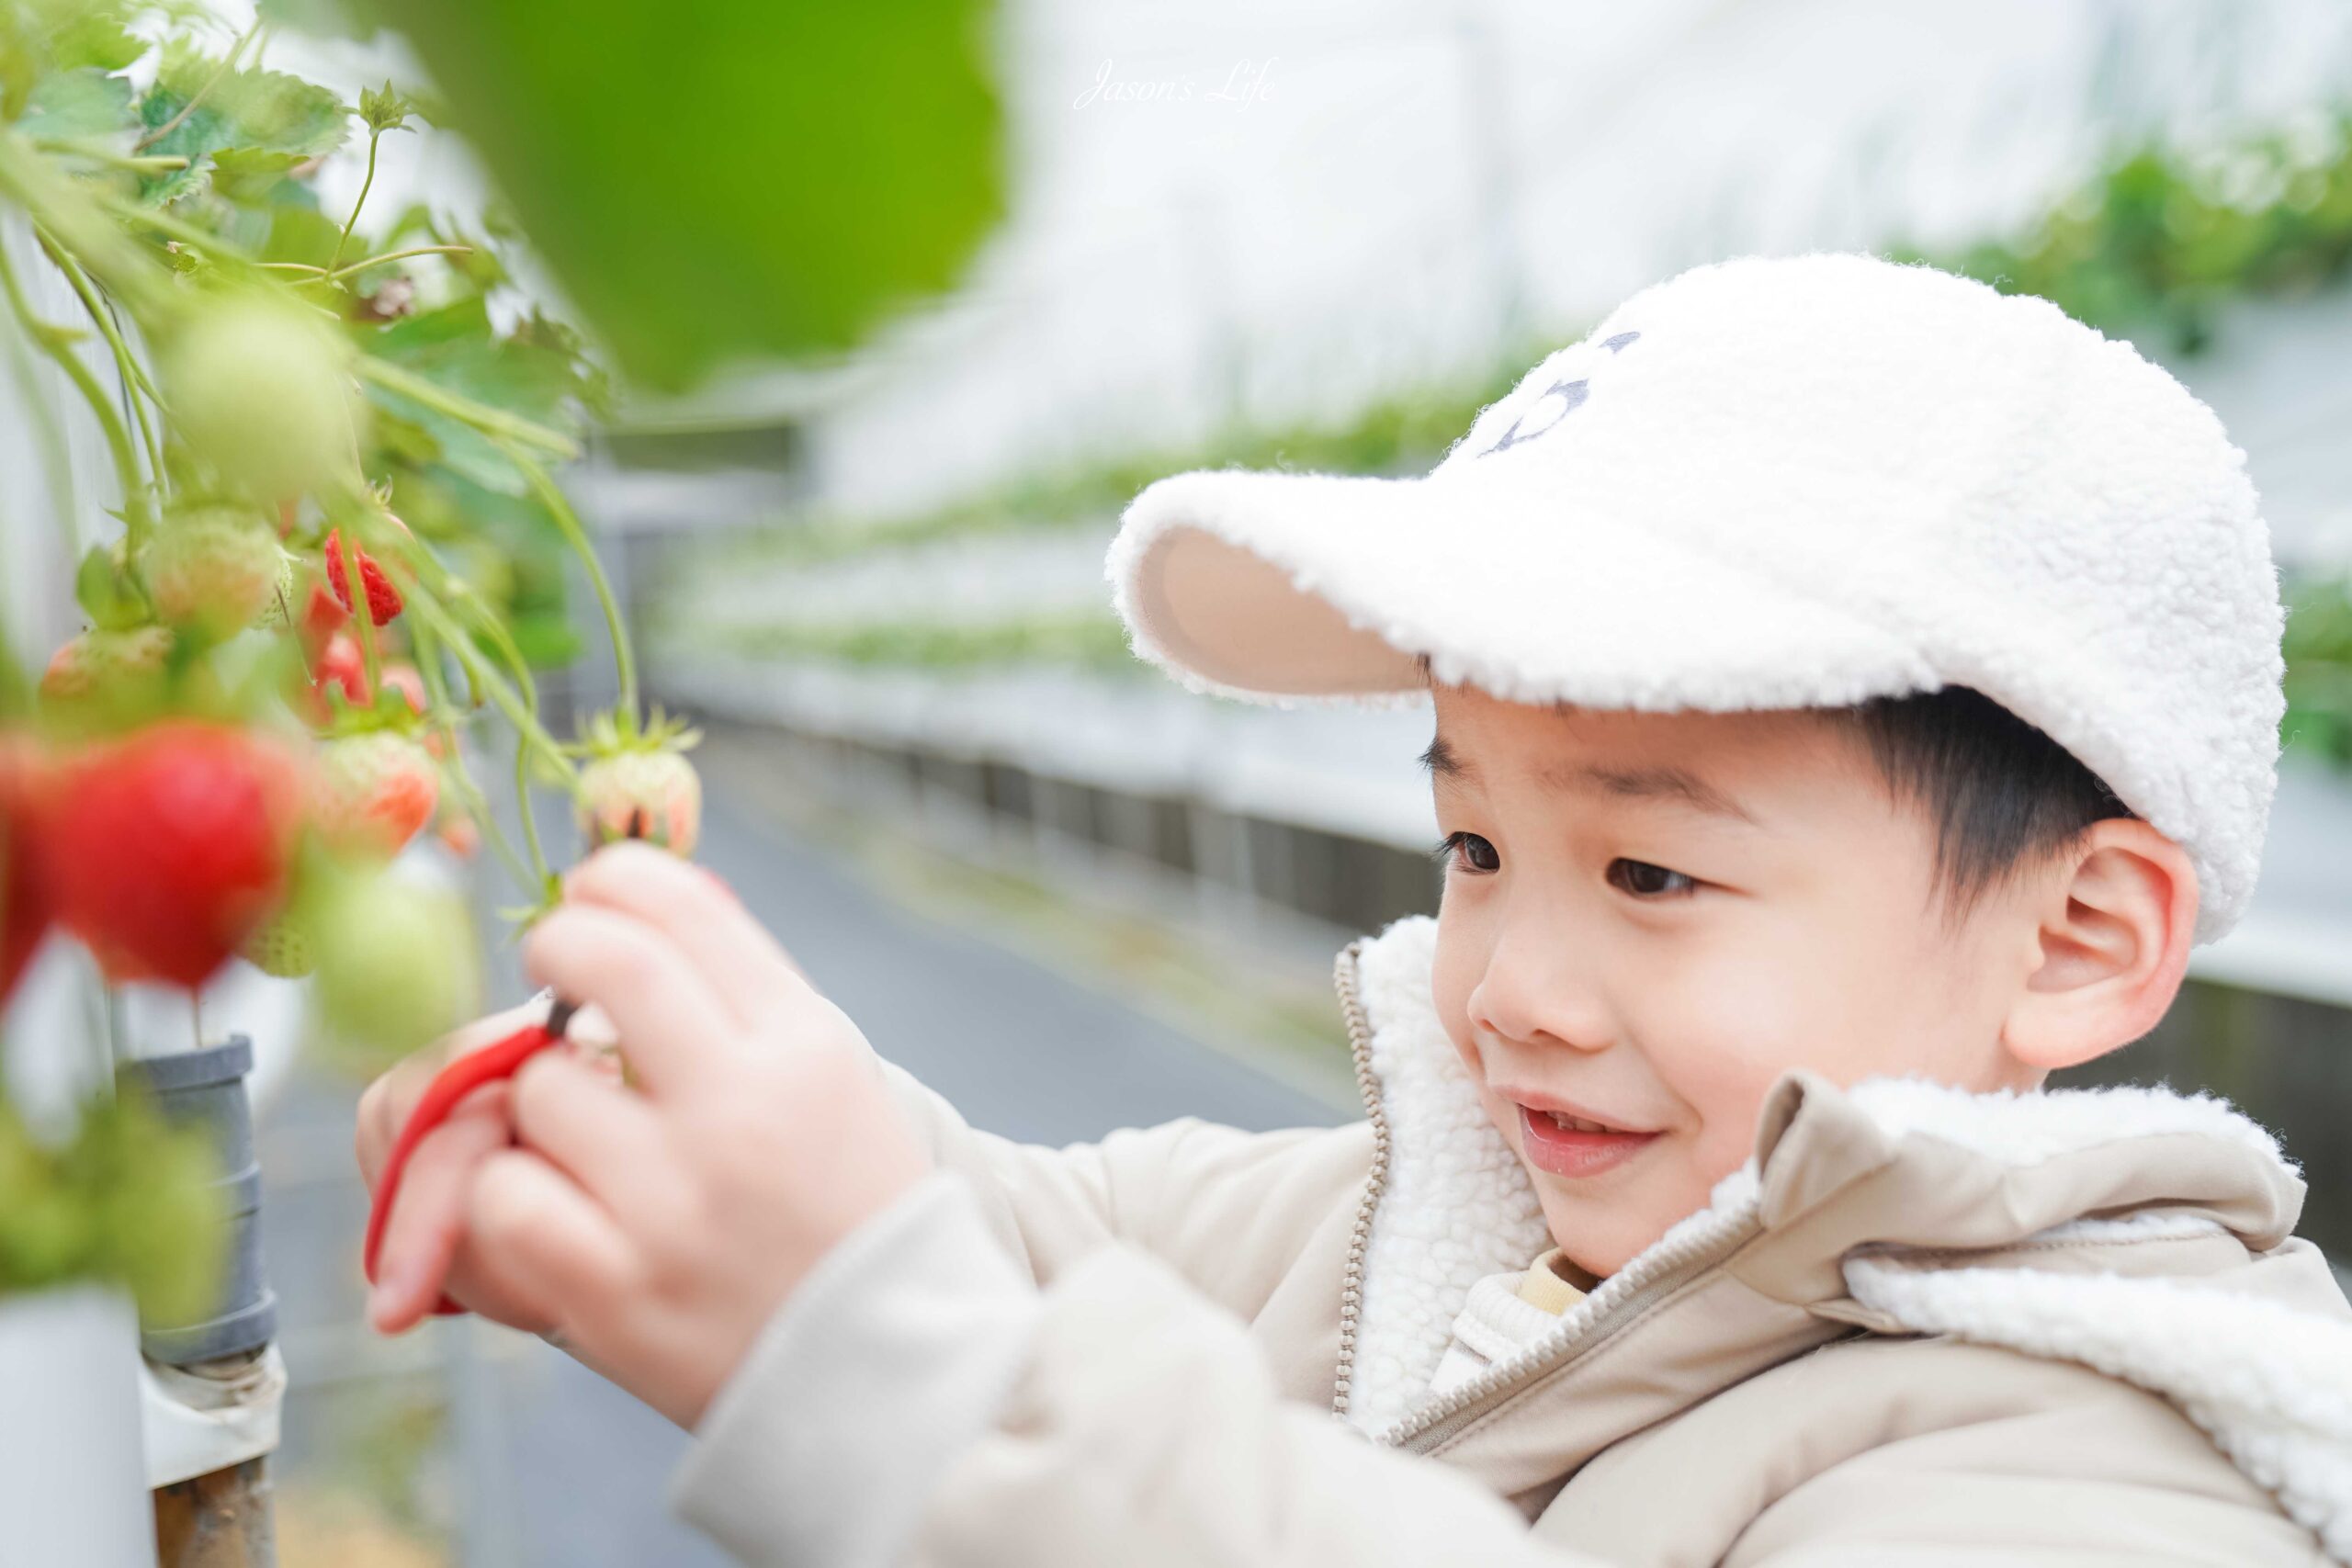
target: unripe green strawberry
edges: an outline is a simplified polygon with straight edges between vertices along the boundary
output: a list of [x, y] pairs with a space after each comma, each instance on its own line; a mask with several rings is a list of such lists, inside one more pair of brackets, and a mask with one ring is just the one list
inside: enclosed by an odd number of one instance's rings
[[79, 634], [57, 649], [44, 673], [40, 689], [46, 697], [64, 699], [83, 696], [114, 684], [155, 674], [163, 669], [172, 649], [171, 634], [163, 627], [149, 626], [117, 632], [92, 629]]
[[283, 912], [267, 921], [240, 948], [240, 955], [263, 972], [282, 978], [298, 978], [310, 975], [315, 967], [315, 957], [306, 923], [290, 912]]
[[315, 824], [329, 845], [340, 851], [388, 856], [396, 853], [430, 820], [438, 799], [438, 773], [433, 760], [416, 742], [389, 730], [331, 739], [322, 747], [315, 800]]
[[323, 899], [312, 930], [318, 962], [316, 987], [322, 1013], [332, 1033], [345, 1041], [391, 1055], [412, 1052], [474, 1014], [479, 1003], [480, 970], [472, 928], [464, 902], [456, 895], [388, 874], [336, 890]]
[[230, 1232], [219, 1157], [207, 1135], [193, 1127], [172, 1125], [145, 1103], [125, 1098], [109, 1106], [114, 1124], [107, 1142], [120, 1150], [116, 1178], [102, 1190], [94, 1215], [107, 1254], [114, 1258], [147, 1325], [183, 1325], [217, 1308], [221, 1289], [223, 1253]]
[[662, 846], [683, 857], [690, 857], [698, 840], [701, 808], [701, 788], [697, 773], [686, 758], [674, 750], [627, 750], [593, 761], [580, 773], [580, 826], [592, 848], [628, 838], [639, 838]]
[[207, 299], [165, 348], [164, 367], [171, 407], [184, 438], [229, 482], [257, 500], [271, 501], [320, 490], [339, 477], [352, 477], [355, 442], [363, 437], [366, 404], [353, 394], [349, 345], [328, 326], [295, 303], [278, 301], [257, 292]]
[[289, 564], [272, 530], [255, 518], [231, 509], [209, 508], [167, 518], [140, 553], [139, 565], [156, 612], [168, 623], [200, 625], [220, 632], [254, 625], [275, 602]]

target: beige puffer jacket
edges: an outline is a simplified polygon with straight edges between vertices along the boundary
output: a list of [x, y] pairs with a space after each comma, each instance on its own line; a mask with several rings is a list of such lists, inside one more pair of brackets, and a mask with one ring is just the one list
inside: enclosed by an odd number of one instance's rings
[[1807, 1073], [1785, 1077], [1763, 1109], [1754, 1159], [1691, 1215], [1569, 1312], [1548, 1338], [1441, 1400], [1425, 1393], [1458, 1308], [1477, 1278], [1523, 1266], [1549, 1243], [1523, 1172], [1481, 1111], [1428, 995], [1433, 922], [1416, 919], [1348, 950], [1339, 975], [1370, 1120], [1340, 1130], [1250, 1134], [1188, 1121], [1055, 1152], [978, 1134], [909, 1078], [906, 1090], [946, 1171], [839, 1247], [786, 1304], [704, 1421], [673, 1503], [745, 1562], [1004, 1564], [1762, 1565], [2352, 1562], [2352, 1313], [2317, 1249], [2291, 1236], [2303, 1187], [2267, 1134], [2219, 1101], [2148, 1089], [1976, 1097], [1908, 1079], [1838, 1089]]

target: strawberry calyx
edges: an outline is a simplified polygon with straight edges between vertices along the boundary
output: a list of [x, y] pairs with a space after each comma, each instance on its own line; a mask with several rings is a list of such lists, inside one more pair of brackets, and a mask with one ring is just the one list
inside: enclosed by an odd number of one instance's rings
[[387, 660], [373, 689], [368, 686], [361, 650], [348, 634], [337, 634], [314, 663], [310, 728], [322, 741], [388, 731], [419, 742], [436, 757], [440, 752], [440, 731], [426, 705], [422, 678], [412, 664]]
[[582, 728], [578, 739], [561, 748], [566, 754], [590, 761], [635, 753], [684, 753], [699, 744], [704, 736], [683, 717], [670, 716], [656, 704], [641, 720], [635, 713], [620, 709], [603, 710], [592, 715]]

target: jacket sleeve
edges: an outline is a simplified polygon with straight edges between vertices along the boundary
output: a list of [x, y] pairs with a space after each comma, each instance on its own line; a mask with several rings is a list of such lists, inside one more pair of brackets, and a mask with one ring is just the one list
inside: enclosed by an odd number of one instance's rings
[[989, 1231], [1036, 1283], [1046, 1284], [1098, 1247], [1121, 1243], [1153, 1255], [1219, 1306], [1252, 1317], [1339, 1199], [1361, 1187], [1374, 1146], [1369, 1124], [1250, 1133], [1188, 1117], [1151, 1128], [1117, 1130], [1098, 1142], [1051, 1149], [975, 1130], [946, 1100], [902, 1069], [885, 1062], [882, 1068], [937, 1165], [967, 1180]]
[[[1652, 1568], [1538, 1538], [1519, 1512], [1444, 1464], [1373, 1446], [1316, 1407], [1281, 1399], [1261, 1353], [1238, 1321], [1133, 1246], [1101, 1246], [1041, 1288], [990, 1236], [969, 1182], [940, 1171], [837, 1247], [786, 1302], [707, 1413], [672, 1486], [673, 1507], [750, 1568], [822, 1562], [831, 1568], [1223, 1563], [1239, 1568], [1411, 1568], [1460, 1562], [1487, 1568]], [[1763, 1507], [1724, 1560], [1725, 1568], [1939, 1568], [1963, 1561], [2080, 1568], [2120, 1562], [2303, 1566], [2324, 1563], [2309, 1534], [2248, 1495], [2145, 1484], [2149, 1468], [2117, 1457], [2095, 1430], [2023, 1432], [1999, 1420], [1879, 1444], [1816, 1473]]]
[[970, 1184], [943, 1171], [836, 1248], [789, 1299], [707, 1413], [672, 1485], [672, 1506], [750, 1568], [816, 1563], [849, 1568], [914, 1562], [946, 1568], [1119, 1564], [1346, 1565], [1399, 1568], [1476, 1562], [1487, 1568], [1605, 1568], [1592, 1560], [1537, 1544], [1521, 1515], [1464, 1475], [1369, 1444], [1318, 1409], [1283, 1399], [1240, 1323], [1134, 1246], [1102, 1246], [1040, 1288], [990, 1238]]

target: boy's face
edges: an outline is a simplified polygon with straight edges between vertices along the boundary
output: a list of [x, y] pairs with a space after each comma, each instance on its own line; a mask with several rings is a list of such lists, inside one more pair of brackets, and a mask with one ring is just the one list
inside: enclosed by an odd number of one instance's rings
[[1497, 1125], [1528, 1168], [1555, 1238], [1571, 1260], [1599, 1276], [1612, 1272], [1707, 1197], [1749, 1154], [1762, 1095], [1786, 1069], [1807, 1066], [1841, 1084], [1877, 1075], [1917, 1075], [1974, 1089], [2029, 1086], [2037, 1079], [1999, 1041], [2006, 1009], [2037, 962], [2038, 943], [2017, 887], [1994, 887], [1964, 925], [1947, 927], [1930, 875], [1935, 836], [1925, 816], [1896, 803], [1856, 737], [1805, 711], [1733, 714], [1610, 712], [1521, 706], [1464, 688], [1439, 687], [1431, 761], [1439, 828], [1451, 839], [1435, 965], [1435, 1003]]

